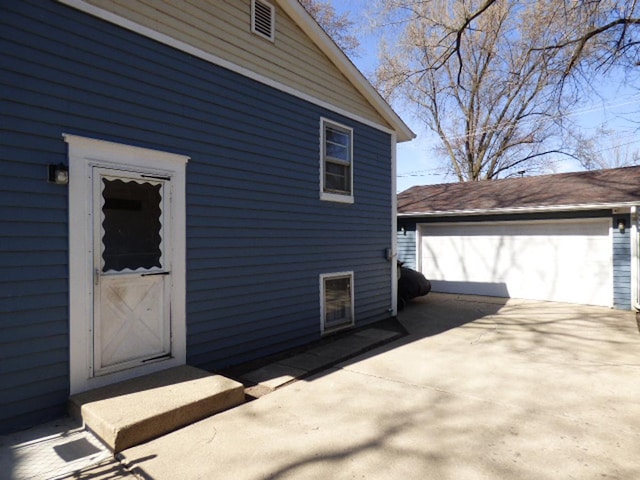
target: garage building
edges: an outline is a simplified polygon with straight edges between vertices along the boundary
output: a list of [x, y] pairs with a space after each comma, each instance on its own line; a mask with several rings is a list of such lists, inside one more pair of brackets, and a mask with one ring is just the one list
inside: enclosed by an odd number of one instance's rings
[[621, 309], [633, 309], [638, 303], [637, 207], [640, 203], [640, 166], [614, 169], [484, 181], [421, 186], [412, 187], [398, 195], [398, 258], [407, 265], [420, 271], [432, 281], [433, 291], [554, 301], [605, 306]]

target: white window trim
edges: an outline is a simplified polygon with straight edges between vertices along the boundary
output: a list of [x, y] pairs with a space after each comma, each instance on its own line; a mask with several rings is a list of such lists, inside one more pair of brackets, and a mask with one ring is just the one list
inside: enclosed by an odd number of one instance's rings
[[[275, 33], [276, 11], [274, 6], [270, 3], [264, 0], [252, 0], [251, 5], [251, 32], [271, 42], [275, 42]], [[270, 9], [271, 20], [271, 31], [269, 37], [257, 29], [256, 28], [255, 20], [256, 18], [256, 1], [257, 1], [264, 6]]]
[[[186, 229], [186, 167], [189, 157], [181, 155], [67, 134], [62, 134], [68, 145], [69, 172], [69, 256], [70, 296], [70, 393], [72, 394], [186, 363], [186, 238], [184, 233]], [[171, 342], [172, 357], [163, 361], [103, 376], [93, 376], [88, 367], [92, 365], [93, 351], [88, 332], [92, 327], [91, 323], [93, 308], [93, 258], [85, 253], [93, 250], [93, 224], [90, 211], [92, 203], [91, 169], [95, 166], [129, 168], [137, 166], [144, 169], [145, 173], [152, 172], [171, 177], [172, 199], [171, 220], [175, 234], [172, 247], [172, 283], [171, 306], [172, 323]]]
[[[354, 135], [353, 128], [326, 118], [321, 116], [320, 123], [320, 139], [319, 141], [320, 147], [319, 151], [320, 155], [320, 199], [324, 201], [329, 201], [350, 204], [354, 204], [354, 160], [353, 151]], [[325, 175], [325, 125], [334, 126], [348, 131], [350, 136], [349, 154], [350, 158], [350, 194], [342, 194], [324, 191]]]
[[[354, 273], [353, 271], [346, 271], [344, 272], [339, 272], [320, 274], [320, 298], [321, 330], [322, 335], [336, 332], [340, 330], [354, 326], [355, 322], [355, 296]], [[332, 327], [327, 328], [325, 324], [325, 279], [342, 278], [348, 277], [350, 281], [351, 293], [351, 299], [350, 312], [351, 322]]]

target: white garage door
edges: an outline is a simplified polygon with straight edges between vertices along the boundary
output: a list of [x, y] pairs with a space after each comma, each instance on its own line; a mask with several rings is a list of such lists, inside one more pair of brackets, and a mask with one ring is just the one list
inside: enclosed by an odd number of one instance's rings
[[544, 300], [607, 306], [612, 305], [612, 248], [609, 219], [566, 220], [517, 222], [426, 224], [420, 227], [420, 269], [432, 282], [434, 291]]

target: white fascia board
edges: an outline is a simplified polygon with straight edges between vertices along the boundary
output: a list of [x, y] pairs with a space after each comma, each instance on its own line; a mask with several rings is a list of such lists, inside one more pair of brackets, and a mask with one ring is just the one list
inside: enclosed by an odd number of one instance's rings
[[369, 102], [393, 127], [397, 135], [396, 142], [403, 142], [413, 140], [417, 136], [404, 122], [338, 46], [334, 42], [297, 0], [276, 0], [279, 5], [292, 19], [323, 52]]
[[[620, 203], [581, 204], [573, 205], [542, 206], [492, 209], [451, 210], [447, 211], [423, 212], [398, 213], [398, 218], [425, 217], [460, 216], [494, 215], [503, 214], [518, 214], [535, 213], [581, 211], [591, 210], [616, 209], [623, 209], [627, 213], [631, 207], [640, 205], [640, 202], [624, 202]], [[613, 213], [623, 213], [621, 210]]]
[[[56, 0], [60, 3], [139, 34], [181, 51], [185, 52], [203, 60], [224, 68], [256, 81], [354, 120], [389, 134], [396, 133], [396, 128], [404, 134], [403, 141], [407, 141], [415, 138], [415, 134], [408, 128], [386, 102], [378, 95], [380, 99], [393, 114], [398, 122], [389, 121], [382, 111], [378, 110], [381, 115], [392, 125], [393, 129], [368, 119], [318, 98], [317, 98], [284, 84], [198, 48], [108, 11], [90, 4], [83, 0]], [[352, 78], [348, 77], [356, 87], [360, 86]], [[361, 73], [362, 80], [373, 90]], [[383, 107], [372, 102], [372, 106], [379, 108]]]

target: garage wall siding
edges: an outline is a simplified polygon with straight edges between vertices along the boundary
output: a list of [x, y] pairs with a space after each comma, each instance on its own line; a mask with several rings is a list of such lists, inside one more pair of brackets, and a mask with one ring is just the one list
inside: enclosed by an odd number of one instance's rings
[[413, 269], [417, 269], [416, 248], [416, 243], [417, 239], [416, 234], [416, 224], [409, 222], [405, 223], [400, 221], [398, 226], [397, 235], [398, 260], [403, 262], [404, 266]]
[[[631, 309], [632, 305], [631, 266], [631, 253], [630, 228], [626, 229], [625, 233], [620, 233], [617, 227], [618, 219], [625, 219], [626, 225], [630, 226], [630, 215], [615, 215], [609, 210], [595, 210], [593, 211], [542, 213], [526, 215], [508, 215], [439, 217], [405, 218], [399, 217], [398, 222], [398, 255], [400, 259], [406, 261], [409, 267], [412, 261], [417, 266], [417, 257], [415, 235], [416, 225], [434, 223], [455, 223], [493, 221], [551, 220], [587, 218], [610, 218], [612, 223], [612, 236], [613, 290], [612, 295], [614, 308], [626, 310]], [[402, 234], [402, 226], [406, 229], [407, 235]]]
[[[613, 298], [614, 308], [626, 310], [630, 310], [632, 306], [631, 269], [632, 256], [631, 249], [631, 232], [630, 223], [631, 219], [629, 215], [614, 215], [613, 221]], [[627, 227], [622, 234], [617, 227], [619, 219], [624, 220]]]
[[[3, 2], [0, 8], [0, 47], [3, 59], [0, 81], [3, 130], [0, 134], [0, 281], [3, 290], [0, 299], [0, 431], [21, 427], [63, 413], [69, 390], [68, 219], [68, 187], [46, 183], [48, 163], [68, 162], [63, 132], [191, 156], [187, 169], [187, 362], [213, 370], [320, 338], [319, 274], [354, 270], [356, 324], [360, 325], [388, 318], [391, 301], [391, 267], [383, 252], [391, 245], [391, 135], [339, 116], [319, 107], [53, 1], [27, 1]], [[321, 116], [354, 128], [354, 205], [319, 201], [319, 136]]]

